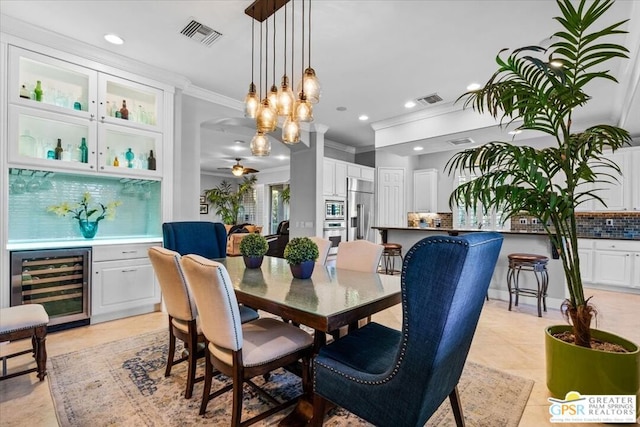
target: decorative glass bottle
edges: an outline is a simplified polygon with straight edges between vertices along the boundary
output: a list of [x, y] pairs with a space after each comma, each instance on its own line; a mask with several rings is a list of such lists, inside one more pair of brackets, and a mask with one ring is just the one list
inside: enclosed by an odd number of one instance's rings
[[62, 158], [63, 149], [61, 145], [61, 139], [57, 139], [57, 145], [55, 148], [55, 159], [57, 160], [61, 160]]
[[36, 86], [34, 90], [35, 98], [35, 100], [40, 102], [42, 101], [43, 89], [42, 91], [41, 81], [39, 80], [37, 80], [37, 82]]
[[131, 148], [128, 148], [128, 150], [125, 154], [125, 157], [127, 161], [127, 167], [132, 168], [133, 168], [133, 161], [135, 157], [134, 153], [133, 153]]
[[122, 108], [120, 110], [121, 118], [125, 120], [128, 120], [129, 114], [129, 112], [126, 106], [126, 100], [123, 100], [122, 104]]
[[88, 148], [86, 142], [86, 138], [82, 137], [81, 142], [79, 149], [80, 151], [80, 161], [83, 163], [88, 163]]
[[150, 154], [148, 158], [148, 169], [151, 170], [156, 170], [156, 159], [154, 156], [153, 150], [150, 150]]

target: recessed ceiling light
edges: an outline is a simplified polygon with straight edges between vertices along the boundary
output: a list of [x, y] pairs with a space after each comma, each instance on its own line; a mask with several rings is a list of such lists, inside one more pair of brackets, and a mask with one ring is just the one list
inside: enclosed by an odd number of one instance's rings
[[243, 151], [244, 149], [244, 147], [239, 146], [235, 145], [237, 146], [233, 146], [230, 148], [234, 151]]
[[548, 64], [552, 67], [557, 68], [561, 68], [562, 66], [563, 65], [561, 61], [557, 60], [553, 60]]
[[347, 107], [341, 106], [340, 106], [336, 108], [336, 110], [342, 112], [347, 110]]
[[508, 134], [511, 135], [517, 135], [523, 132], [521, 131], [523, 130], [516, 129], [518, 130], [509, 131]]
[[278, 155], [276, 158], [280, 160], [286, 160], [287, 158], [287, 156], [283, 155]]
[[417, 146], [412, 149], [415, 151], [422, 151], [423, 149], [423, 147], [419, 146]]
[[122, 38], [115, 34], [106, 34], [104, 37], [105, 40], [110, 43], [117, 45], [121, 45], [125, 42], [124, 41]]
[[404, 107], [410, 109], [408, 108], [412, 108], [416, 106], [416, 103], [413, 101], [409, 101], [404, 104]]
[[477, 83], [472, 83], [468, 85], [466, 89], [469, 91], [475, 91], [481, 88], [481, 85]]
[[358, 118], [359, 120], [364, 121], [368, 120], [369, 118], [368, 116], [363, 114], [364, 115], [360, 115]]
[[246, 142], [243, 140], [239, 140], [240, 139], [233, 141], [237, 144], [243, 144]]

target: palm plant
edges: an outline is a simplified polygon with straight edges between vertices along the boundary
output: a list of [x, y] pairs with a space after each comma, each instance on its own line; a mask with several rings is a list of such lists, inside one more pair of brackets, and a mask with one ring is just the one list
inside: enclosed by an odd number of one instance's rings
[[[450, 196], [450, 205], [463, 204], [470, 208], [501, 209], [507, 219], [523, 211], [539, 219], [561, 259], [570, 296], [562, 304], [563, 315], [572, 326], [576, 345], [590, 348], [591, 336], [590, 328], [595, 309], [585, 297], [580, 273], [575, 208], [586, 201], [594, 199], [604, 203], [597, 193], [598, 185], [615, 181], [620, 172], [619, 167], [604, 156], [604, 150], [617, 150], [630, 142], [630, 135], [624, 129], [606, 124], [596, 125], [574, 134], [572, 130], [573, 110], [585, 105], [591, 99], [585, 90], [590, 82], [601, 79], [618, 82], [603, 65], [615, 58], [627, 58], [625, 47], [602, 39], [627, 32], [620, 29], [626, 20], [597, 30], [594, 25], [613, 4], [613, 0], [581, 1], [576, 9], [569, 0], [557, 0], [562, 16], [555, 17], [563, 28], [554, 34], [555, 41], [547, 50], [538, 46], [529, 46], [514, 50], [504, 59], [502, 50], [496, 57], [498, 69], [481, 89], [463, 94], [464, 106], [471, 106], [480, 113], [488, 112], [502, 124], [523, 120], [518, 129], [540, 131], [555, 138], [556, 143], [551, 147], [540, 149], [503, 142], [493, 142], [457, 153], [447, 163], [448, 172], [472, 172], [479, 177], [457, 187]], [[548, 54], [548, 59], [541, 59], [542, 54]]]
[[234, 191], [232, 184], [224, 180], [216, 187], [212, 189], [205, 190], [204, 194], [208, 201], [216, 207], [216, 214], [220, 216], [224, 224], [232, 225], [236, 224], [239, 212], [244, 196], [250, 193], [253, 189], [253, 187], [257, 181], [257, 177], [253, 175], [250, 177], [245, 176], [243, 180], [238, 186], [237, 191]]

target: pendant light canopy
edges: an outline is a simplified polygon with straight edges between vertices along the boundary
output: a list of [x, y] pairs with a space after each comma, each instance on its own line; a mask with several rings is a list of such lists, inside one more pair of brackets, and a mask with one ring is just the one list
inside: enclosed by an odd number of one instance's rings
[[[313, 122], [313, 104], [319, 102], [321, 89], [315, 70], [311, 66], [311, 0], [257, 0], [244, 11], [252, 18], [252, 82], [245, 100], [245, 116], [256, 119], [256, 134], [251, 142], [251, 151], [254, 156], [265, 156], [270, 154], [270, 143], [267, 134], [277, 129], [278, 117], [284, 118], [282, 128], [282, 140], [289, 145], [300, 142], [300, 122]], [[269, 24], [265, 25], [265, 75], [264, 86], [262, 79], [262, 43], [263, 25], [260, 29], [260, 84], [264, 90], [264, 98], [260, 101], [262, 90], [257, 89], [253, 82], [254, 54], [254, 21], [264, 22], [271, 18], [273, 27], [272, 42], [273, 57], [272, 68], [272, 84], [267, 92], [269, 57], [268, 51], [269, 35]], [[291, 54], [291, 80], [294, 80], [295, 24], [295, 4], [302, 2], [302, 21], [300, 57], [301, 64], [300, 81], [296, 87], [296, 94], [292, 89], [287, 71], [287, 56]], [[276, 11], [284, 6], [284, 33], [283, 72], [279, 89], [275, 84], [276, 68]], [[288, 3], [291, 3], [291, 46], [289, 53], [287, 49]], [[309, 2], [308, 15], [305, 15], [305, 2]], [[305, 46], [308, 42], [308, 57], [305, 57]], [[308, 30], [305, 34], [305, 20], [308, 20]], [[305, 58], [308, 63], [305, 69]]]

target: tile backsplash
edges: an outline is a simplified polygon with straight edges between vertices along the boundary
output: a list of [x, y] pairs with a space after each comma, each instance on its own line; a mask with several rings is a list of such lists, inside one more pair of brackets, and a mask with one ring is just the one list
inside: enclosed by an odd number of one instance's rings
[[[84, 193], [89, 192], [92, 198], [92, 205], [99, 203], [106, 204], [113, 201], [120, 201], [121, 205], [117, 207], [115, 217], [112, 221], [106, 218], [99, 223], [99, 229], [95, 239], [106, 238], [155, 237], [161, 236], [161, 183], [157, 181], [122, 179], [113, 177], [77, 175], [59, 173], [47, 174], [41, 171], [22, 170], [20, 176], [27, 185], [22, 192], [20, 184], [13, 185], [18, 179], [17, 169], [12, 169], [9, 178], [9, 242], [20, 242], [82, 239], [77, 221], [71, 215], [59, 216], [47, 210], [48, 206], [57, 205], [63, 202], [74, 204], [79, 203]], [[48, 181], [51, 185], [41, 184]], [[36, 188], [35, 183], [40, 183]]]
[[[578, 236], [582, 238], [600, 238], [623, 239], [640, 239], [640, 212], [585, 212], [583, 213], [576, 213], [576, 217]], [[518, 215], [511, 218], [511, 229], [514, 231], [544, 231], [542, 224], [534, 224], [534, 218], [528, 215]]]

